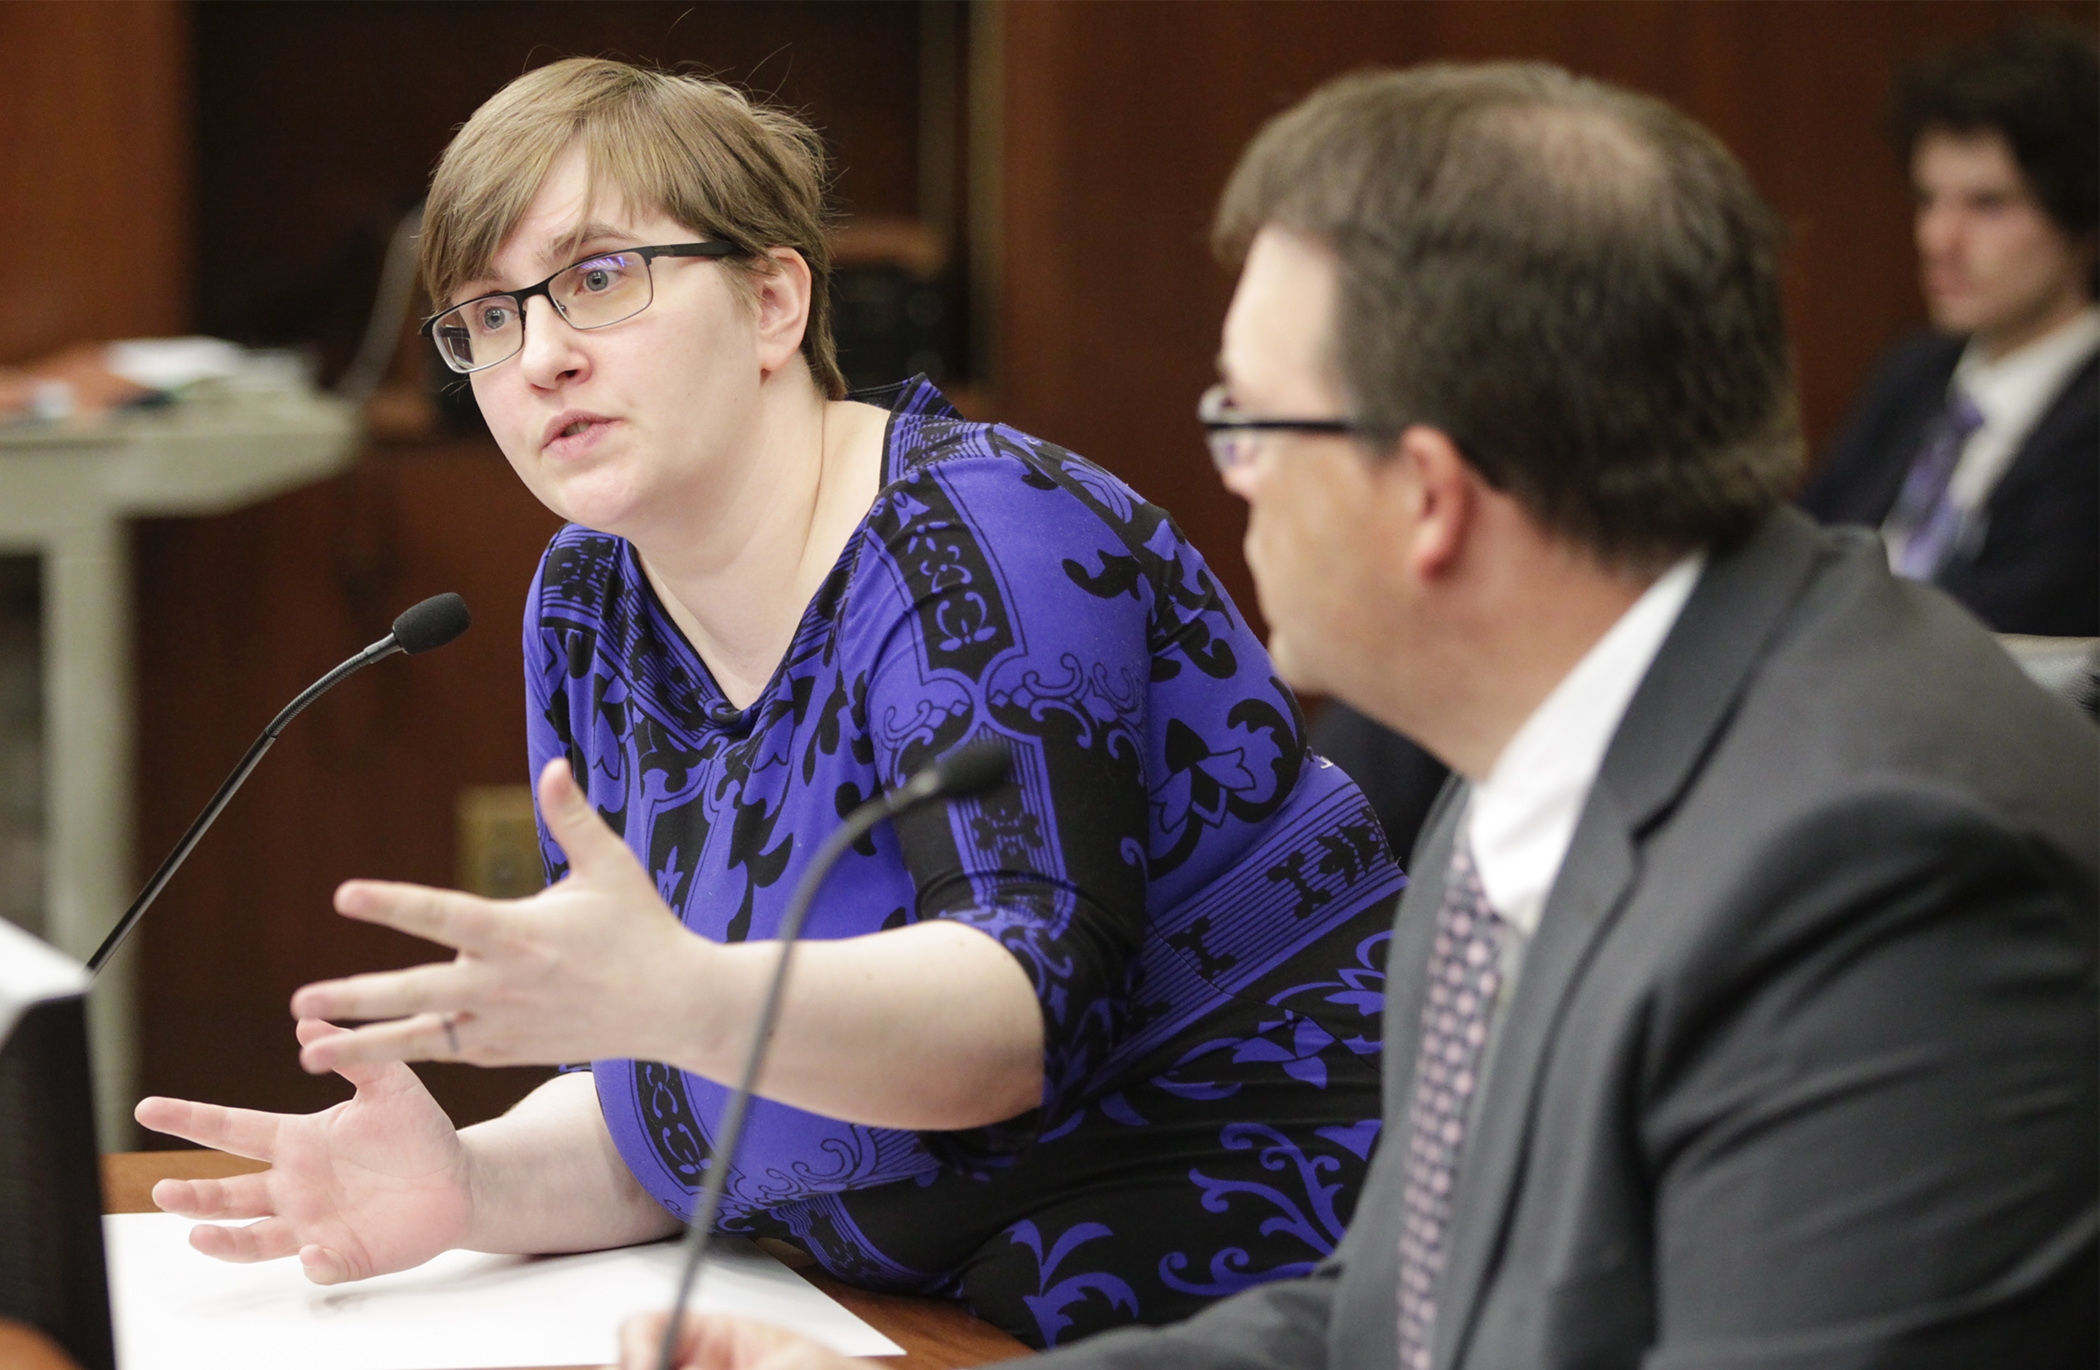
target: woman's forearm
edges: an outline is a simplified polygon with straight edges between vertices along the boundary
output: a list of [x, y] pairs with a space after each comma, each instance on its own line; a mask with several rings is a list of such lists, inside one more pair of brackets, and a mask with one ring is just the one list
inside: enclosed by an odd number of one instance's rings
[[528, 1254], [595, 1250], [653, 1240], [673, 1232], [679, 1224], [633, 1178], [606, 1129], [590, 1074], [576, 1071], [547, 1081], [501, 1117], [461, 1130], [460, 1140], [467, 1149], [472, 1215], [464, 1247], [477, 1251]]
[[[767, 1098], [855, 1123], [920, 1130], [953, 1130], [994, 1123], [1036, 1107], [1042, 1091], [1043, 1027], [1039, 1002], [1020, 964], [991, 937], [959, 923], [932, 921], [861, 937], [797, 944], [786, 994], [757, 1091]], [[672, 1063], [732, 1086], [742, 1068], [753, 1025], [779, 954], [778, 943], [761, 942], [713, 947], [706, 994], [696, 994]]]

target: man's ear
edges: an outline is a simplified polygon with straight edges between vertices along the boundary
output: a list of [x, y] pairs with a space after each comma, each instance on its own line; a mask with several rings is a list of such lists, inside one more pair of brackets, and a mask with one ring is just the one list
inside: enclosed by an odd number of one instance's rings
[[1412, 526], [1405, 549], [1409, 570], [1424, 582], [1445, 578], [1459, 565], [1478, 516], [1479, 479], [1450, 438], [1439, 429], [1415, 424], [1402, 432], [1390, 461], [1403, 466], [1408, 479]]
[[754, 277], [758, 360], [761, 370], [769, 375], [790, 362], [798, 353], [808, 326], [812, 295], [812, 275], [801, 253], [791, 248], [779, 247], [768, 250], [772, 268]]

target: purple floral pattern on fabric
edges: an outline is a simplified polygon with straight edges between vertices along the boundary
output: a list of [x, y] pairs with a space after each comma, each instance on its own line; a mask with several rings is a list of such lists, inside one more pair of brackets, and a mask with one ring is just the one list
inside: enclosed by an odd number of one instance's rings
[[[812, 913], [807, 936], [850, 937], [938, 916], [975, 927], [1008, 949], [1036, 987], [1047, 1037], [1040, 1108], [994, 1127], [934, 1135], [861, 1127], [760, 1100], [727, 1184], [724, 1227], [797, 1239], [840, 1277], [876, 1287], [951, 1293], [1035, 1345], [1134, 1320], [1168, 1320], [1233, 1287], [1304, 1267], [1353, 1200], [1379, 1110], [1374, 962], [1401, 879], [1353, 785], [1305, 749], [1303, 719], [1247, 626], [1173, 522], [1100, 468], [1020, 432], [957, 420], [929, 385], [909, 383], [883, 398], [892, 412], [882, 490], [800, 622], [776, 674], [750, 708], [731, 712], [621, 540], [571, 525], [550, 544], [528, 603], [525, 630], [531, 762], [568, 756], [595, 808], [647, 865], [663, 898], [696, 933], [722, 941], [770, 938], [804, 864], [842, 815], [965, 739], [999, 737], [1015, 759], [1009, 786], [872, 832], [847, 853]], [[660, 1065], [610, 1059], [591, 1065], [611, 1134], [642, 1185], [682, 1217], [707, 1169], [726, 1088]], [[550, 879], [566, 859], [542, 834]]]

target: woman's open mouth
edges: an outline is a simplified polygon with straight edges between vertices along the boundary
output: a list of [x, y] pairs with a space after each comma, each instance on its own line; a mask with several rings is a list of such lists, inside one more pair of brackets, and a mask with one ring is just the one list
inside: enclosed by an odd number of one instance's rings
[[604, 416], [578, 411], [569, 411], [555, 417], [543, 431], [542, 449], [561, 454], [577, 450], [592, 443], [598, 433], [608, 428], [614, 420]]

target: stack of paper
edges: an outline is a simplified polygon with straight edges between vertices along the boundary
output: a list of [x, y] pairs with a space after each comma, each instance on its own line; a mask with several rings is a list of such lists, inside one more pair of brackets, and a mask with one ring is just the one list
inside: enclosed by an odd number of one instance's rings
[[[186, 1243], [192, 1220], [161, 1213], [107, 1216], [104, 1222], [120, 1370], [484, 1370], [488, 1367], [591, 1366], [613, 1362], [620, 1322], [632, 1314], [669, 1305], [680, 1254], [675, 1242], [571, 1256], [524, 1258], [451, 1252], [412, 1271], [327, 1288], [308, 1283], [294, 1259], [238, 1266], [202, 1256]], [[849, 1355], [895, 1355], [902, 1349], [773, 1259], [741, 1241], [716, 1242], [692, 1306], [779, 1323]]]

